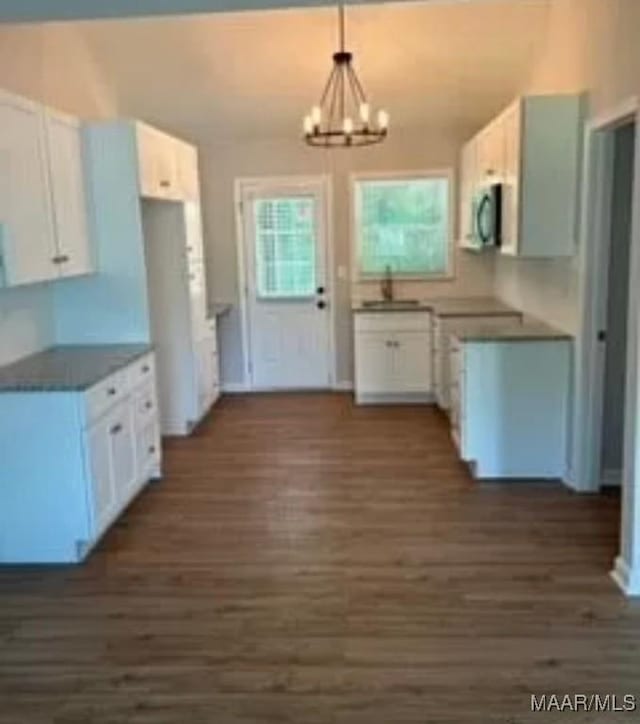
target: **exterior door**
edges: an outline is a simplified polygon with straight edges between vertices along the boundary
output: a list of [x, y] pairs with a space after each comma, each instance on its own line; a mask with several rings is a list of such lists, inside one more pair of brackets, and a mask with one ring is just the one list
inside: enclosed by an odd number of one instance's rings
[[244, 186], [242, 197], [242, 215], [244, 227], [245, 276], [247, 309], [249, 369], [252, 389], [301, 389], [326, 388], [331, 386], [330, 301], [327, 273], [327, 191], [323, 178], [301, 182], [266, 181]]

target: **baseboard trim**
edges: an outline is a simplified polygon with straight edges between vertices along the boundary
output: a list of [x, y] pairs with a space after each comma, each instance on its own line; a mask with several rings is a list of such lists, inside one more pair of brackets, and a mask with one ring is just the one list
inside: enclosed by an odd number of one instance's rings
[[335, 391], [340, 391], [349, 392], [353, 391], [354, 387], [353, 382], [348, 380], [341, 381], [335, 382], [332, 389]]
[[230, 394], [239, 394], [251, 391], [245, 383], [223, 383], [221, 388], [223, 393]]
[[433, 393], [407, 393], [401, 394], [393, 393], [389, 394], [371, 393], [356, 393], [356, 404], [361, 405], [411, 405], [422, 404], [427, 405], [434, 404], [435, 400]]
[[623, 475], [623, 471], [620, 469], [606, 469], [602, 471], [600, 483], [602, 487], [621, 487], [622, 483]]
[[615, 561], [613, 569], [610, 574], [612, 578], [622, 591], [629, 597], [640, 597], [640, 569], [632, 570], [624, 559], [619, 555]]

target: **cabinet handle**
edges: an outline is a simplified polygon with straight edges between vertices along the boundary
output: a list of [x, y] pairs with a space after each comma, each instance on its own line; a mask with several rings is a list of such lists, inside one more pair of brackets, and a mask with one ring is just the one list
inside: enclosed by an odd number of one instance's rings
[[112, 388], [114, 387], [110, 388], [107, 391], [108, 396], [115, 396], [117, 392], [116, 388]]
[[153, 408], [153, 404], [151, 401], [147, 401], [145, 405], [146, 410], [150, 410]]
[[144, 365], [142, 368], [142, 372], [146, 374], [147, 373], [150, 371], [150, 367], [148, 365]]
[[156, 451], [156, 447], [153, 445], [148, 448], [148, 453], [150, 454], [154, 454]]
[[171, 186], [171, 182], [168, 180], [161, 180], [160, 182], [160, 186], [163, 188], [168, 188]]
[[122, 431], [122, 425], [120, 424], [116, 424], [112, 428], [111, 427], [110, 434], [114, 436], [118, 434]]
[[52, 262], [55, 264], [60, 264], [67, 263], [70, 259], [68, 255], [59, 255], [52, 258]]

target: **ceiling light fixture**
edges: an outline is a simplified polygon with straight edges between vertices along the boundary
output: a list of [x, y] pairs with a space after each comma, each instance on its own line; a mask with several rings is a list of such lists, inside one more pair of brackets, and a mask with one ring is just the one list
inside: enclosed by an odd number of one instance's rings
[[372, 121], [372, 110], [357, 74], [352, 65], [353, 55], [345, 49], [345, 17], [344, 6], [341, 1], [338, 6], [340, 49], [333, 54], [333, 66], [318, 105], [314, 106], [304, 120], [304, 136], [307, 143], [312, 146], [325, 148], [366, 146], [380, 143], [388, 136], [389, 114], [384, 110], [379, 110]]

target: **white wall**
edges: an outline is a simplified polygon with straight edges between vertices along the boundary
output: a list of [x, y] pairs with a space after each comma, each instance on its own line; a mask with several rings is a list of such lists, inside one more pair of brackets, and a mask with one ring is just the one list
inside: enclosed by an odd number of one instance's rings
[[[116, 106], [110, 91], [104, 84], [93, 63], [80, 36], [72, 26], [14, 26], [7, 28], [0, 27], [0, 87], [51, 105], [61, 110], [80, 115], [99, 116], [113, 112]], [[0, 366], [54, 344], [54, 333], [49, 285], [42, 284], [0, 291]]]
[[[417, 170], [428, 168], [448, 168], [456, 166], [459, 140], [437, 131], [425, 131], [419, 135], [396, 131], [383, 145], [363, 150], [336, 150], [331, 152], [306, 147], [297, 137], [243, 143], [223, 144], [210, 143], [208, 137], [196, 138], [201, 154], [205, 232], [208, 253], [209, 279], [216, 298], [233, 304], [232, 312], [221, 320], [222, 346], [222, 378], [226, 384], [240, 384], [243, 380], [242, 347], [237, 276], [236, 235], [233, 202], [234, 180], [241, 177], [327, 174], [331, 175], [333, 188], [335, 265], [350, 267], [349, 178], [351, 173], [361, 171]], [[399, 283], [399, 294], [407, 296], [435, 296], [486, 295], [492, 292], [492, 259], [460, 254], [457, 260], [457, 276], [453, 282]], [[334, 299], [337, 306], [337, 381], [343, 382], [352, 380], [351, 296], [378, 296], [377, 285], [357, 285], [352, 289], [348, 278], [337, 282]]]
[[[589, 92], [590, 113], [597, 114], [631, 96], [640, 94], [640, 44], [637, 37], [640, 24], [640, 2], [636, 0], [554, 0], [550, 11], [546, 40], [533, 67], [530, 79], [523, 93]], [[500, 257], [496, 267], [495, 292], [505, 301], [570, 333], [577, 333], [579, 318], [579, 301], [578, 297], [580, 260], [578, 255], [572, 259], [555, 261], [523, 261]]]

